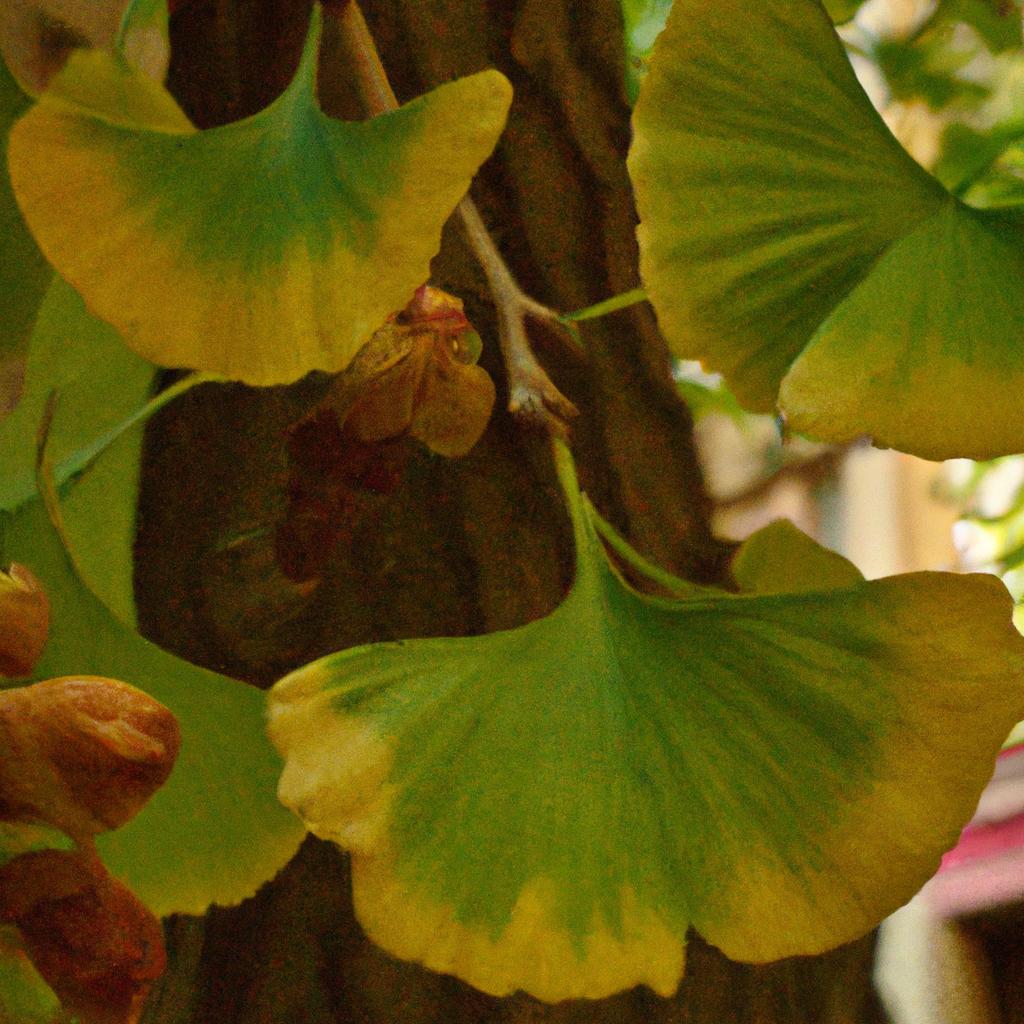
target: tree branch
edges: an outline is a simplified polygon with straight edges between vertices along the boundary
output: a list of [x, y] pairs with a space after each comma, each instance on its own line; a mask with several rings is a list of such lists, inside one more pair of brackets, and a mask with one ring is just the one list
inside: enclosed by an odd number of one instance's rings
[[[467, 240], [485, 274], [498, 313], [499, 341], [508, 379], [509, 411], [518, 419], [541, 426], [557, 437], [567, 435], [568, 422], [578, 414], [576, 407], [559, 391], [535, 356], [526, 329], [526, 320], [531, 318], [562, 326], [559, 314], [533, 299], [522, 290], [491, 237], [475, 204], [467, 195], [459, 204], [458, 211]], [[355, 0], [324, 7], [338, 22], [346, 54], [355, 70], [361, 101], [367, 113], [374, 116], [397, 109], [398, 103], [361, 10]]]

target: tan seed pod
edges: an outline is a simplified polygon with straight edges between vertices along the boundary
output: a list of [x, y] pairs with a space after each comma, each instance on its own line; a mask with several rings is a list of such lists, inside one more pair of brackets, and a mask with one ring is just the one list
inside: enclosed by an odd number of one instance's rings
[[49, 601], [40, 583], [27, 567], [14, 562], [6, 572], [0, 572], [0, 674], [9, 677], [20, 677], [30, 674], [45, 646], [48, 634], [50, 611]]
[[121, 826], [132, 818], [169, 776], [181, 744], [177, 720], [167, 708], [138, 689], [116, 680], [84, 676], [53, 679], [0, 693], [0, 820], [51, 825], [78, 839]]

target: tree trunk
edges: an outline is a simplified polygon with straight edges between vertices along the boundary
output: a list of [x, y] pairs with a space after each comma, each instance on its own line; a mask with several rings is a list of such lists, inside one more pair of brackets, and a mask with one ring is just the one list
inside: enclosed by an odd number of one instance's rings
[[[561, 598], [573, 569], [570, 537], [543, 439], [520, 430], [500, 409], [474, 452], [459, 461], [440, 460], [409, 442], [373, 453], [386, 465], [387, 487], [340, 474], [330, 431], [308, 434], [306, 477], [296, 482], [296, 434], [289, 432], [321, 398], [327, 381], [316, 375], [290, 388], [202, 387], [170, 406], [148, 429], [136, 577], [142, 627], [151, 638], [191, 659], [264, 686], [295, 666], [353, 644], [392, 638], [475, 633], [514, 626], [547, 613]], [[734, 965], [692, 935], [686, 977], [677, 998], [664, 1001], [643, 988], [603, 1002], [546, 1006], [526, 996], [500, 1000], [386, 955], [366, 940], [352, 917], [346, 859], [331, 846], [310, 839], [283, 874], [240, 907], [167, 922], [172, 966], [147, 1008], [146, 1024], [447, 1024], [451, 1022], [867, 1022], [881, 1019], [869, 990], [870, 947], [863, 942], [825, 957], [758, 968]], [[363, 6], [400, 99], [407, 99], [445, 81], [494, 65], [511, 78], [516, 96], [506, 135], [474, 186], [474, 196], [514, 273], [533, 296], [561, 310], [584, 306], [637, 285], [635, 217], [624, 162], [629, 135], [619, 0], [369, 0]], [[583, 485], [602, 510], [644, 553], [695, 581], [722, 581], [729, 548], [713, 540], [688, 417], [672, 386], [668, 353], [648, 307], [636, 307], [584, 326], [586, 360], [573, 356], [555, 332], [539, 330], [534, 341], [557, 384], [582, 410], [573, 438]], [[266, 104], [289, 78], [301, 46], [307, 5], [281, 0], [191, 0], [175, 16], [171, 88], [203, 127], [236, 119]], [[434, 266], [433, 283], [460, 296], [485, 342], [484, 364], [502, 388], [493, 312], [482, 275], [453, 224]], [[330, 112], [356, 117], [346, 76], [328, 32], [321, 72], [322, 101]], [[279, 564], [282, 523], [319, 580], [314, 590], [291, 581]]]

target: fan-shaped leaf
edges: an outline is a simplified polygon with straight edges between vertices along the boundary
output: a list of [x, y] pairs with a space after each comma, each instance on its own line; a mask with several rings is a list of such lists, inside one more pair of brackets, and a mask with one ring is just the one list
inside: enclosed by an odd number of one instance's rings
[[4, 296], [0, 308], [0, 360], [23, 354], [43, 294], [51, 275], [50, 270], [27, 230], [14, 199], [7, 170], [7, 139], [12, 126], [29, 105], [29, 100], [22, 92], [0, 58], [0, 295]]
[[[49, 453], [55, 463], [87, 448], [145, 403], [154, 382], [155, 368], [126, 348], [111, 328], [87, 313], [79, 296], [61, 278], [54, 276], [32, 333], [27, 363], [25, 392], [18, 409], [0, 425], [0, 510], [14, 510], [36, 495], [35, 474], [36, 436], [49, 395], [56, 392], [57, 405], [50, 435]], [[135, 613], [131, 587], [131, 554], [135, 531], [137, 476], [142, 433], [138, 432], [121, 437], [103, 460], [94, 467], [87, 482], [70, 494], [65, 509], [65, 524], [81, 569], [100, 597], [125, 623], [134, 624]]]
[[[1011, 628], [1009, 596], [994, 578], [920, 574], [867, 583], [801, 542], [784, 540], [790, 556], [810, 564], [791, 576], [800, 592], [742, 596], [697, 589], [678, 601], [645, 596], [626, 586], [607, 561], [563, 453], [562, 473], [575, 523], [579, 565], [572, 592], [550, 616], [517, 629], [478, 637], [408, 641], [357, 648], [324, 659], [283, 679], [271, 693], [271, 736], [287, 759], [279, 794], [316, 833], [352, 850], [356, 908], [368, 933], [389, 951], [457, 975], [493, 994], [523, 989], [545, 1000], [603, 996], [642, 982], [670, 994], [682, 974], [685, 932], [691, 924], [733, 958], [757, 961], [818, 952], [866, 932], [925, 882], [971, 812], [1002, 740], [1024, 706], [1020, 687], [1024, 642]], [[807, 576], [825, 564], [820, 590], [806, 592]], [[777, 589], [770, 571], [755, 571], [761, 589]]]
[[[639, 204], [643, 277], [663, 330], [677, 353], [722, 371], [744, 405], [765, 412], [778, 403], [794, 430], [833, 442], [866, 433], [883, 444], [935, 458], [957, 455], [987, 456], [1024, 449], [1024, 425], [1013, 412], [1024, 377], [1017, 306], [1024, 305], [1024, 283], [1016, 269], [1024, 258], [1021, 230], [1012, 217], [982, 217], [955, 199], [915, 164], [891, 136], [858, 85], [829, 19], [817, 0], [768, 0], [738, 14], [735, 5], [676, 0], [638, 101], [630, 165]], [[911, 376], [921, 381], [925, 362], [930, 368], [925, 388], [907, 405]]]
[[114, 325], [137, 352], [162, 365], [195, 367], [259, 385], [291, 381], [314, 369], [339, 371], [390, 313], [402, 307], [429, 274], [429, 260], [438, 250], [441, 228], [500, 135], [510, 100], [509, 84], [498, 72], [486, 71], [441, 87], [394, 112], [360, 123], [340, 123], [321, 113], [314, 94], [320, 18], [317, 7], [299, 70], [287, 91], [260, 115], [220, 128], [197, 132], [164, 89], [120, 58], [97, 53], [77, 53], [11, 135], [11, 173], [19, 203], [43, 251], [100, 317]]
[[793, 364], [780, 389], [780, 401], [795, 429], [836, 442], [853, 440], [868, 428], [877, 444], [904, 449], [929, 459], [943, 460], [952, 454], [979, 459], [1024, 448], [1024, 428], [1018, 415], [1019, 387], [1024, 387], [1024, 244], [1024, 222], [1017, 213], [969, 210], [951, 204], [892, 246], [882, 257], [866, 280], [838, 305]]

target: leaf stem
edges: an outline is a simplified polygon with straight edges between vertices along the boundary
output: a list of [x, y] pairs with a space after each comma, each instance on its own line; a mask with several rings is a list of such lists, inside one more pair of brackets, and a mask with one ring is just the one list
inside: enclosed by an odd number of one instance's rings
[[78, 568], [65, 527], [59, 500], [54, 482], [53, 465], [48, 453], [48, 447], [58, 400], [58, 393], [54, 389], [47, 397], [37, 431], [35, 468], [36, 486], [48, 519], [59, 538], [66, 558], [77, 576]]
[[[566, 437], [568, 421], [578, 414], [575, 406], [559, 391], [534, 355], [525, 327], [528, 318], [564, 325], [558, 313], [533, 299], [522, 290], [490, 235], [474, 202], [467, 196], [459, 204], [458, 211], [467, 240], [486, 277], [498, 315], [499, 341], [508, 376], [509, 410], [516, 418], [543, 426], [554, 436]], [[361, 101], [367, 113], [375, 116], [395, 110], [398, 104], [365, 19], [356, 0], [349, 0], [341, 6], [326, 7], [324, 12], [333, 14], [338, 24], [346, 53], [356, 74]]]
[[195, 372], [181, 379], [152, 397], [149, 401], [113, 427], [87, 445], [77, 450], [59, 462], [53, 469], [53, 483], [58, 489], [87, 471], [106, 450], [130, 429], [145, 422], [175, 398], [199, 384], [211, 382], [223, 382], [225, 378], [210, 372]]
[[597, 510], [589, 500], [585, 498], [587, 510], [599, 536], [625, 563], [641, 575], [674, 595], [692, 594], [706, 589], [673, 574], [657, 565], [636, 550]]
[[647, 301], [647, 293], [643, 287], [638, 287], [574, 312], [561, 314], [558, 319], [564, 323], [579, 322], [599, 318], [643, 302]]

